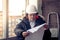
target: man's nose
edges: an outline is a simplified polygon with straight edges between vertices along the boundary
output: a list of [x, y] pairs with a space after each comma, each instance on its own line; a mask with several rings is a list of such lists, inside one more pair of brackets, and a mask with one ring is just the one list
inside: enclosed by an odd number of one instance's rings
[[32, 16], [33, 18], [33, 15]]

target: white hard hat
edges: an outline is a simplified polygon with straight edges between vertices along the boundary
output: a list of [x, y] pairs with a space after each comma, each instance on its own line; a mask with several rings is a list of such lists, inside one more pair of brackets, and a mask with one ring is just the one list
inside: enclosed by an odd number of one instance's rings
[[26, 9], [26, 13], [30, 14], [35, 13], [37, 13], [37, 9], [35, 5], [28, 5]]

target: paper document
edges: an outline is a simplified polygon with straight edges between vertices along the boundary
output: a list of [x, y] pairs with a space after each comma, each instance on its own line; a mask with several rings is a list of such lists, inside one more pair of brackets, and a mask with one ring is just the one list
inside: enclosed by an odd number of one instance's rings
[[44, 25], [46, 25], [46, 23], [45, 22], [44, 24], [37, 26], [31, 29], [27, 30], [27, 32], [30, 32], [28, 36], [24, 38], [26, 39], [24, 40], [42, 40], [43, 38], [44, 32], [45, 28], [44, 30]]
[[44, 24], [37, 26], [31, 29], [27, 30], [27, 32], [33, 33], [37, 31], [42, 27], [47, 24], [45, 22]]

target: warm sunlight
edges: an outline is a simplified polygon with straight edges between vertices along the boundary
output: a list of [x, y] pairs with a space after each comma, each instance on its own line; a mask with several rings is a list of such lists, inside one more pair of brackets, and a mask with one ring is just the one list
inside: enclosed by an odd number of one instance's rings
[[2, 11], [2, 0], [0, 0], [0, 11]]
[[9, 0], [9, 15], [12, 16], [17, 16], [22, 15], [22, 11], [25, 10], [25, 0]]

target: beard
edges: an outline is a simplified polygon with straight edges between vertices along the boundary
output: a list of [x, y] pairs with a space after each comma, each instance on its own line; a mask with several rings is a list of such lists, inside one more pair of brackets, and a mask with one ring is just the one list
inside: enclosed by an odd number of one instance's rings
[[35, 21], [35, 19], [29, 19], [30, 23], [31, 22]]

